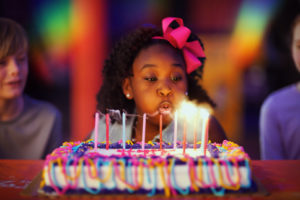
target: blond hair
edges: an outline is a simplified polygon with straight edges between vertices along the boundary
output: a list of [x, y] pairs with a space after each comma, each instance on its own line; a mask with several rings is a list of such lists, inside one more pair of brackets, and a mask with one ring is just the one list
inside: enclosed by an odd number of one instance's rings
[[27, 54], [28, 48], [28, 41], [26, 33], [22, 26], [14, 21], [6, 18], [0, 18], [0, 59], [4, 59], [8, 56], [16, 54], [22, 52], [26, 52]]

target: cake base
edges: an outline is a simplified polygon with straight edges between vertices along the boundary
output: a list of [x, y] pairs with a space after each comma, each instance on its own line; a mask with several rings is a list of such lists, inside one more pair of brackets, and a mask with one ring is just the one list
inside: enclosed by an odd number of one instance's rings
[[[233, 196], [233, 197], [238, 196], [264, 196], [269, 195], [269, 193], [265, 188], [263, 184], [259, 181], [259, 179], [254, 176], [253, 175], [252, 180], [251, 188], [247, 189], [248, 190], [230, 191], [225, 191], [224, 197], [228, 197]], [[42, 170], [24, 189], [21, 193], [21, 195], [28, 197], [45, 197], [45, 195], [49, 197], [57, 196], [56, 194], [54, 195], [46, 194], [42, 194], [39, 186], [42, 179]], [[111, 192], [109, 192], [105, 194], [99, 194], [93, 195], [85, 192], [81, 193], [74, 193], [74, 191], [72, 192], [68, 192], [64, 195], [67, 197], [80, 197], [78, 198], [87, 197], [100, 197], [102, 198], [116, 200], [116, 198], [131, 197], [136, 194], [128, 193], [118, 193], [108, 194]], [[200, 195], [206, 197], [211, 197], [216, 196], [210, 192], [206, 193], [192, 193], [183, 197], [189, 197], [198, 196]], [[155, 198], [156, 196], [158, 200], [164, 198], [169, 199], [167, 196], [166, 198], [163, 191], [160, 193], [156, 193], [155, 197], [151, 197], [151, 199], [157, 199]], [[135, 199], [139, 200], [145, 200], [145, 193], [140, 193], [135, 196]]]

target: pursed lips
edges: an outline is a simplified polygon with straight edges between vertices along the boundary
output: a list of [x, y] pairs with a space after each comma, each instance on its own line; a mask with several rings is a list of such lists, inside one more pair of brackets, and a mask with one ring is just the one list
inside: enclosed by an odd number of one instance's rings
[[170, 114], [172, 110], [172, 106], [173, 107], [171, 102], [169, 101], [164, 101], [160, 103], [158, 109], [159, 112], [163, 114]]

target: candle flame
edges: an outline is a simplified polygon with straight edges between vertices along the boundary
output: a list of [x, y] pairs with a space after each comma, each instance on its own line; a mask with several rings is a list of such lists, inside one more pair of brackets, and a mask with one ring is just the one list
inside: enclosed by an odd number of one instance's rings
[[191, 101], [185, 100], [181, 102], [177, 108], [178, 116], [178, 120], [185, 122], [187, 127], [187, 134], [186, 136], [187, 142], [193, 142], [195, 137], [195, 131], [197, 132], [198, 138], [197, 140], [199, 140], [200, 132], [202, 136], [203, 129], [202, 131], [204, 125], [213, 111], [213, 109], [207, 104], [196, 104], [198, 103]]
[[211, 115], [213, 111], [211, 107], [207, 104], [196, 104], [198, 103], [191, 101], [185, 100], [183, 101], [182, 101], [178, 107], [178, 112], [180, 116], [186, 118], [187, 120], [191, 120], [199, 117], [202, 118], [206, 118], [210, 115]]

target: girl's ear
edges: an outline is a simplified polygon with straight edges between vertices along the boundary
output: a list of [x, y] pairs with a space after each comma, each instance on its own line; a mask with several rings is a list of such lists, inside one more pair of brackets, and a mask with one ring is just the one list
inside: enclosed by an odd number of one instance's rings
[[133, 94], [131, 85], [130, 80], [129, 78], [125, 78], [123, 82], [122, 89], [123, 89], [123, 93], [126, 97], [126, 98], [131, 100], [132, 98], [133, 100]]

